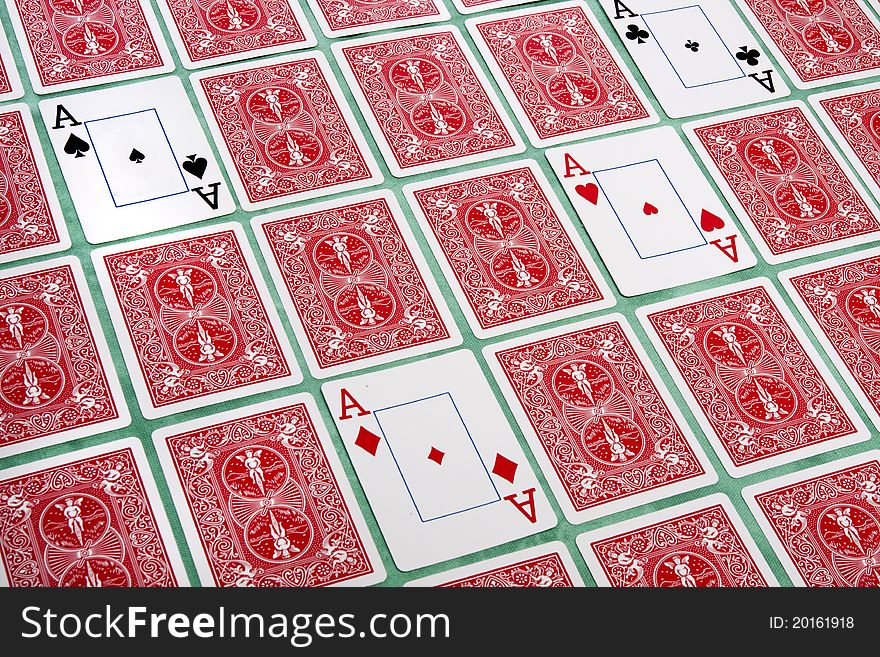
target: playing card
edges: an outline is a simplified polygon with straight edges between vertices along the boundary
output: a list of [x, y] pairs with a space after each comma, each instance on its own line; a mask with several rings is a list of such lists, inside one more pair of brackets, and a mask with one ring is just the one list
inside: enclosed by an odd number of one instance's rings
[[511, 108], [533, 145], [539, 147], [656, 123], [659, 119], [645, 96], [603, 33], [596, 27], [597, 21], [586, 4], [579, 0], [552, 5], [551, 9], [533, 8], [468, 20], [468, 29], [491, 72], [512, 101]]
[[181, 82], [175, 76], [41, 101], [40, 111], [86, 238], [91, 243], [102, 243], [226, 215], [234, 211], [234, 203]]
[[487, 11], [487, 10], [532, 3], [537, 0], [451, 0], [459, 13], [464, 14]]
[[880, 430], [880, 249], [871, 249], [779, 273], [779, 277], [801, 315], [807, 322], [865, 411]]
[[405, 187], [404, 192], [475, 335], [485, 338], [613, 306], [615, 300], [570, 222], [561, 208], [536, 162], [525, 160], [470, 172], [468, 177], [458, 174]]
[[840, 91], [814, 95], [809, 98], [810, 103], [836, 143], [845, 155], [847, 160], [874, 194], [875, 198], [880, 197], [880, 87], [875, 83], [858, 87], [851, 86]]
[[112, 321], [123, 345], [122, 350], [144, 418], [151, 419], [247, 395], [297, 384], [303, 379], [267, 291], [241, 225], [228, 223], [197, 231], [191, 231], [98, 249], [91, 254]]
[[600, 2], [625, 46], [669, 117], [678, 118], [742, 106], [788, 96], [791, 90], [731, 4], [714, 0], [674, 3], [664, 0], [601, 0]]
[[462, 339], [392, 192], [382, 191], [330, 202], [252, 219], [252, 225], [278, 290], [286, 290], [282, 298], [312, 375], [321, 378], [459, 345]]
[[768, 279], [758, 278], [638, 309], [637, 314], [676, 383], [687, 397], [696, 417], [729, 474], [736, 478], [868, 439], [868, 431]]
[[0, 29], [0, 102], [5, 102], [16, 99], [22, 96], [24, 92], [16, 67], [12, 53], [5, 35], [4, 30]]
[[860, 0], [738, 0], [738, 5], [744, 10], [752, 25], [758, 29], [777, 60], [798, 88], [806, 89], [880, 74], [880, 25]]
[[525, 147], [458, 30], [453, 26], [443, 26], [395, 33], [391, 39], [379, 40], [373, 37], [332, 44], [333, 52], [391, 173], [396, 177], [408, 176], [522, 152]]
[[174, 65], [149, 2], [141, 0], [6, 0], [6, 5], [34, 90], [38, 94], [54, 93], [66, 90], [171, 72]]
[[569, 522], [580, 523], [715, 483], [718, 478], [684, 419], [669, 400], [670, 395], [623, 315], [615, 314], [485, 347], [483, 353], [504, 395]]
[[289, 587], [312, 587], [338, 585], [364, 586], [385, 580], [384, 568], [311, 395], [301, 394], [165, 428], [154, 433], [154, 442], [171, 489], [202, 584], [218, 586]]
[[0, 107], [0, 263], [57, 252], [69, 248], [70, 240], [48, 168], [29, 109], [24, 103]]
[[728, 498], [720, 493], [580, 535], [577, 543], [597, 584], [603, 587], [657, 587], [680, 588], [716, 587], [757, 587], [778, 586], [776, 579]]
[[330, 38], [361, 34], [379, 30], [444, 21], [451, 17], [441, 0], [309, 0], [312, 12], [323, 33]]
[[297, 0], [158, 0], [158, 5], [185, 68], [191, 69], [315, 46], [316, 40]]
[[71, 256], [2, 271], [0, 285], [2, 328], [0, 332], [0, 456], [6, 456], [64, 441], [93, 435], [127, 426], [130, 418], [79, 261]]
[[547, 158], [623, 296], [634, 296], [711, 278], [750, 268], [757, 262], [739, 228], [707, 182], [673, 127], [663, 127], [545, 151]]
[[741, 493], [795, 586], [813, 587], [880, 587], [880, 570], [876, 567], [880, 551], [880, 451], [875, 450], [787, 475], [745, 488]]
[[469, 554], [554, 528], [558, 520], [483, 376], [476, 358], [470, 351], [462, 350], [370, 374], [325, 383], [321, 389], [397, 568], [405, 572]]
[[406, 583], [405, 587], [468, 588], [561, 588], [584, 587], [583, 581], [566, 546], [561, 542], [557, 541], [522, 550]]
[[307, 54], [241, 64], [190, 75], [193, 86], [243, 209], [253, 210], [380, 184], [383, 179], [337, 83], [323, 54], [312, 51]]
[[0, 471], [0, 587], [164, 587], [185, 586], [189, 583], [144, 452], [137, 438], [128, 438]]
[[767, 262], [775, 264], [830, 251], [863, 244], [880, 238], [880, 213], [857, 183], [850, 169], [823, 134], [803, 103], [792, 102], [687, 124], [683, 129], [727, 199], [742, 219], [746, 228]]

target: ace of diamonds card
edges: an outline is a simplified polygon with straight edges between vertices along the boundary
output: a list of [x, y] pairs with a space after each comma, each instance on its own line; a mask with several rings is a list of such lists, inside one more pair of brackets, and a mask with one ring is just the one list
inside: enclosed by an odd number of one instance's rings
[[392, 174], [402, 177], [522, 152], [525, 147], [457, 28], [443, 26], [395, 33], [391, 39], [379, 40], [373, 37], [333, 44], [334, 53]]
[[517, 540], [555, 527], [557, 520], [540, 485], [481, 372], [477, 359], [468, 351], [457, 352], [370, 374], [325, 383], [321, 389], [396, 565], [405, 572]]
[[168, 77], [117, 87], [40, 101], [40, 111], [87, 240], [93, 244], [111, 241], [226, 215], [234, 211], [234, 203], [182, 84], [177, 78]]
[[768, 279], [755, 279], [641, 308], [636, 312], [650, 338], [682, 392], [687, 396], [705, 433], [731, 477], [738, 477], [866, 440], [870, 434]]
[[302, 382], [302, 377], [268, 293], [241, 227], [237, 224], [223, 224], [204, 230], [186, 232], [98, 249], [91, 254], [112, 321], [123, 344], [123, 353], [143, 415], [150, 419], [212, 404], [226, 398], [280, 388]]
[[188, 580], [143, 449], [137, 439], [129, 438], [0, 471], [0, 586], [21, 587], [163, 587], [188, 586]]
[[792, 102], [687, 124], [683, 129], [731, 205], [740, 211], [745, 226], [767, 262], [775, 264], [830, 251], [864, 244], [880, 238], [880, 213], [860, 186], [845, 161], [826, 138], [803, 103]]
[[674, 128], [664, 127], [552, 149], [546, 152], [547, 158], [623, 296], [634, 296], [748, 269], [757, 262], [741, 232], [697, 167]]
[[386, 573], [311, 395], [301, 394], [161, 429], [154, 433], [154, 442], [168, 479], [202, 583], [215, 586], [292, 587], [315, 587], [337, 585], [364, 586], [382, 581]]
[[880, 571], [877, 564], [880, 553], [880, 451], [874, 450], [859, 455], [787, 475], [745, 488], [741, 493], [795, 585], [813, 587], [880, 587]]
[[468, 20], [468, 29], [498, 83], [510, 93], [512, 109], [533, 145], [538, 147], [656, 123], [658, 117], [614, 48], [597, 26], [597, 22], [586, 3], [579, 1], [555, 4], [549, 8], [525, 9]]
[[666, 113], [674, 119], [787, 97], [790, 92], [784, 80], [729, 1], [712, 0], [672, 2], [667, 0], [601, 0], [601, 4], [618, 33], [620, 40], [632, 56]]
[[35, 93], [44, 94], [170, 72], [174, 70], [174, 65], [149, 2], [144, 0], [5, 0]]
[[307, 54], [245, 63], [190, 75], [193, 86], [243, 208], [253, 210], [379, 184], [383, 178], [323, 54], [312, 52]]

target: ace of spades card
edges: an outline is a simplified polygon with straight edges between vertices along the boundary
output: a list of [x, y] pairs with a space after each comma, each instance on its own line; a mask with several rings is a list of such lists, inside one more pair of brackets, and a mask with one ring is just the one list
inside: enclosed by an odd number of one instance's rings
[[672, 127], [664, 127], [546, 151], [549, 161], [623, 296], [635, 296], [751, 268], [757, 261], [739, 228], [724, 208]]
[[601, 0], [600, 4], [607, 13], [619, 36], [666, 112], [672, 118], [691, 116], [786, 97], [791, 93], [784, 80], [730, 2], [713, 0], [694, 2], [659, 0]]
[[553, 528], [558, 521], [537, 479], [493, 395], [472, 352], [462, 350], [412, 364], [324, 384], [321, 389], [396, 565], [405, 572], [490, 548]]
[[234, 203], [181, 82], [176, 78], [164, 78], [118, 87], [40, 101], [41, 113], [87, 240], [96, 244], [179, 226], [225, 215], [235, 211]]

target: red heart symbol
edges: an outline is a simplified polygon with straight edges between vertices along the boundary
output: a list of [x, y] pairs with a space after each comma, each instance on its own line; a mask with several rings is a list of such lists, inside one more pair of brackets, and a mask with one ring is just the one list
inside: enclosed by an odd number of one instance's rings
[[703, 208], [700, 221], [701, 228], [706, 232], [710, 232], [714, 230], [723, 228], [725, 225], [724, 219]]
[[643, 207], [643, 211], [645, 215], [653, 215], [658, 214], [659, 211], [657, 207], [648, 202], [646, 202]]
[[590, 203], [596, 206], [598, 199], [598, 195], [599, 191], [598, 186], [594, 183], [589, 183], [586, 185], [577, 185], [575, 188], [576, 193], [578, 194]]

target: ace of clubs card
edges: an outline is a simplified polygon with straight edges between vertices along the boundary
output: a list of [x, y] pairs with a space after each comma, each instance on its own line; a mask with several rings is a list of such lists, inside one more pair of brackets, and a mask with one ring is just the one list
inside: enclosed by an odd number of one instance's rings
[[40, 101], [40, 110], [87, 240], [91, 243], [102, 243], [226, 215], [234, 211], [235, 206], [217, 163], [180, 80], [175, 78], [163, 78], [135, 84]]
[[468, 351], [457, 352], [384, 371], [326, 383], [321, 389], [396, 565], [405, 572], [455, 558], [548, 530], [558, 522], [538, 481], [483, 376], [475, 357]]
[[670, 3], [666, 0], [602, 0], [601, 4], [618, 33], [621, 41], [630, 53], [665, 111], [673, 119], [747, 105], [788, 96], [790, 91], [782, 77], [730, 3], [714, 1]]
[[635, 296], [751, 268], [757, 262], [741, 232], [706, 181], [673, 128], [665, 127], [566, 147], [551, 149], [546, 152], [549, 161], [623, 296]]

